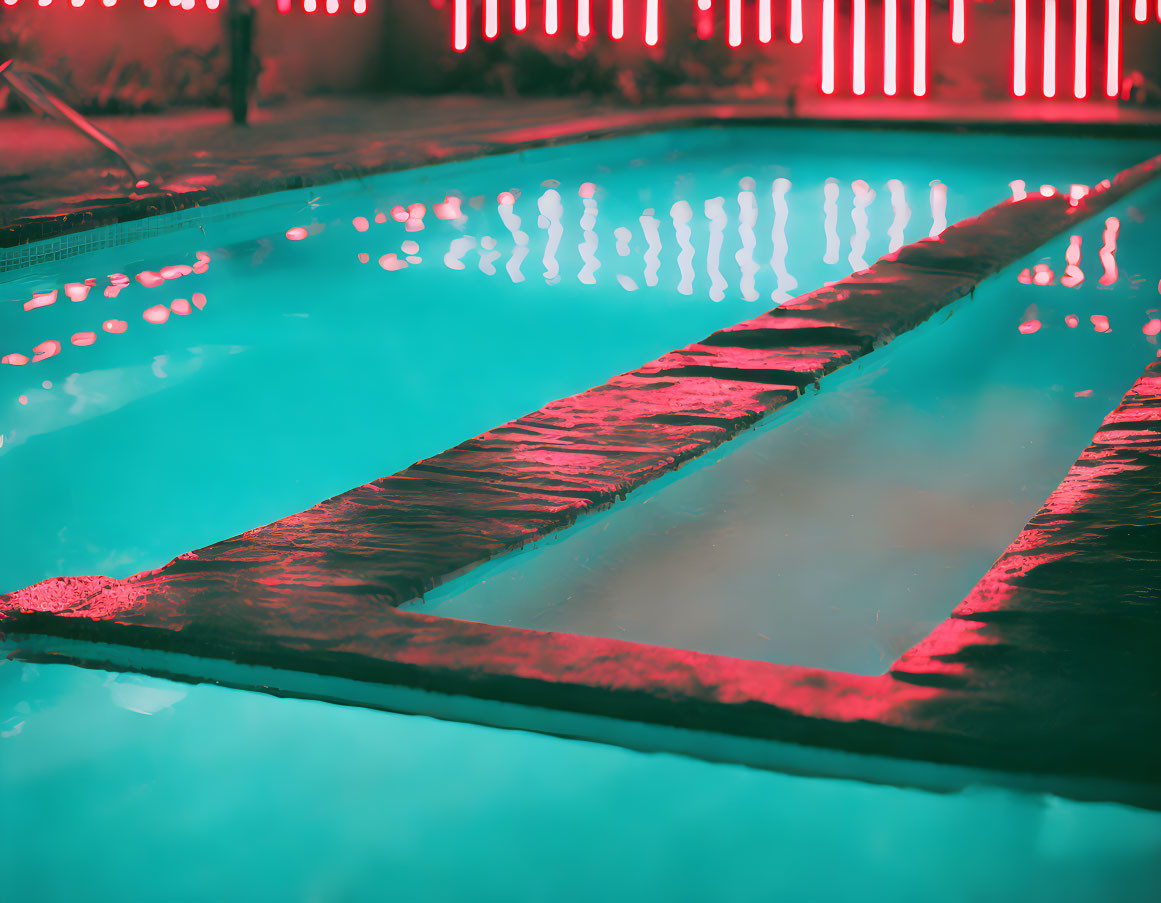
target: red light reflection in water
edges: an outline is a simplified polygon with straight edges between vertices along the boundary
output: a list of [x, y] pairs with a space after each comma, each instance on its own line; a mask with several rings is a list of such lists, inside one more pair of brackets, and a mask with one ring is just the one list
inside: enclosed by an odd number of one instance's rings
[[53, 340], [47, 340], [40, 343], [34, 347], [34, 355], [31, 362], [36, 363], [47, 359], [60, 353], [61, 345], [59, 341]]
[[92, 332], [80, 332], [74, 334], [71, 338], [71, 343], [75, 346], [82, 347], [94, 344], [96, 340], [96, 334]]
[[1081, 237], [1077, 235], [1071, 235], [1069, 246], [1066, 252], [1066, 267], [1061, 279], [1061, 284], [1072, 288], [1077, 287], [1084, 282], [1084, 275], [1079, 266], [1081, 258]]
[[0, 358], [0, 364], [15, 366], [22, 366], [29, 363], [29, 358], [23, 354], [17, 353], [9, 353]]
[[447, 195], [443, 202], [437, 202], [433, 204], [433, 211], [438, 219], [443, 220], [452, 220], [457, 219], [462, 215], [461, 210], [462, 199], [458, 197]]
[[1079, 324], [1079, 318], [1075, 315], [1070, 314], [1066, 316], [1065, 320], [1068, 327], [1071, 328], [1076, 328]]
[[58, 294], [57, 290], [53, 290], [45, 293], [38, 293], [34, 292], [32, 299], [24, 303], [23, 307], [25, 311], [29, 311], [54, 304], [57, 300]]
[[139, 283], [148, 288], [156, 287], [164, 283], [165, 279], [160, 273], [149, 271], [144, 271], [135, 276]]
[[202, 293], [194, 293], [191, 300], [194, 306], [199, 310], [203, 310], [207, 302], [206, 296]]
[[1104, 271], [1099, 280], [1099, 285], [1113, 285], [1118, 280], [1118, 273], [1115, 255], [1120, 222], [1116, 217], [1109, 217], [1106, 221], [1105, 228], [1103, 232], [1103, 245], [1099, 253], [1100, 258]]
[[1036, 332], [1040, 329], [1042, 324], [1039, 320], [1029, 320], [1020, 324], [1018, 328], [1020, 333], [1025, 334], [1031, 334]]
[[286, 235], [287, 239], [294, 241], [301, 241], [308, 237], [308, 230], [304, 227], [298, 226], [287, 230]]
[[379, 224], [383, 224], [387, 222], [387, 216], [384, 212], [380, 211], [375, 214], [375, 222]]
[[169, 319], [170, 313], [169, 307], [164, 305], [155, 305], [145, 310], [142, 315], [145, 320], [152, 324], [159, 325], [164, 323]]
[[127, 328], [127, 322], [122, 320], [113, 319], [105, 321], [102, 325], [102, 329], [106, 332], [114, 334], [124, 333]]
[[192, 309], [188, 299], [176, 299], [170, 304], [170, 308], [173, 313], [182, 316], [189, 315]]
[[1045, 286], [1053, 284], [1055, 278], [1055, 274], [1049, 265], [1043, 263], [1034, 265], [1032, 279], [1033, 283], [1039, 286]]
[[1008, 184], [1012, 192], [1012, 201], [1019, 201], [1023, 200], [1027, 197], [1026, 190], [1026, 184], [1024, 180], [1014, 180]]
[[28, 400], [27, 395], [22, 394], [18, 398], [18, 403], [21, 405], [28, 405]]
[[85, 300], [91, 290], [91, 286], [81, 283], [67, 283], [64, 287], [64, 291], [67, 297], [73, 302], [81, 302]]
[[1032, 277], [1030, 269], [1024, 268], [1017, 277], [1017, 281], [1022, 284], [1032, 284]]
[[1090, 316], [1090, 319], [1096, 332], [1101, 333], [1111, 332], [1111, 328], [1107, 316], [1096, 314]]
[[1161, 334], [1161, 319], [1156, 318], [1152, 318], [1145, 323], [1142, 327], [1142, 332], [1147, 336], [1155, 336]]
[[356, 230], [360, 232], [366, 232], [370, 227], [370, 223], [366, 217], [359, 216], [353, 219], [353, 225]]
[[366, 252], [362, 252], [358, 254], [358, 260], [362, 263], [368, 263], [370, 259], [370, 255]]
[[379, 264], [385, 271], [392, 272], [406, 268], [408, 265], [405, 261], [399, 260], [395, 253], [389, 253], [379, 257]]

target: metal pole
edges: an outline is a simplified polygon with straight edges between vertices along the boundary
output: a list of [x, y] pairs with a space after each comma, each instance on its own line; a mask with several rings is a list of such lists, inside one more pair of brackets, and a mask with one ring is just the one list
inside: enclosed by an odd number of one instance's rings
[[230, 59], [229, 81], [230, 93], [230, 105], [233, 121], [239, 125], [245, 125], [247, 121], [253, 65], [254, 7], [250, 0], [228, 0], [227, 30]]

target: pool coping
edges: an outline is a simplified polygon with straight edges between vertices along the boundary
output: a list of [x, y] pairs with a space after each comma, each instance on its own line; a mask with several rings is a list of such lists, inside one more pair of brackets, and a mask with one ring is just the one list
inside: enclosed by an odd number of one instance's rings
[[[1126, 525], [1147, 534], [1159, 526], [1161, 363], [1150, 365], [1037, 516], [947, 621], [879, 676], [867, 677], [610, 640], [458, 621], [392, 609], [444, 578], [549, 533], [734, 436], [830, 372], [918, 324], [992, 274], [1160, 174], [1161, 156], [1133, 167], [1075, 204], [1060, 196], [1009, 201], [885, 258], [871, 267], [576, 396], [559, 401], [391, 476], [127, 580], [58, 578], [0, 598], [12, 641], [39, 635], [28, 656], [133, 667], [134, 655], [108, 658], [113, 648], [150, 650], [594, 716], [748, 740], [809, 745], [870, 755], [1131, 784], [1130, 801], [1161, 806], [1153, 751], [1161, 734], [1151, 658], [1161, 613], [1149, 590], [1159, 555], [1131, 546], [1142, 567], [1128, 568], [1122, 585], [1093, 573], [1092, 561], [1120, 569]], [[1089, 581], [1060, 592], [1059, 568], [1071, 568]], [[107, 644], [88, 658], [73, 642]], [[1052, 706], [1029, 704], [1031, 688]], [[1109, 596], [1137, 604], [1116, 608]], [[1090, 662], [1093, 647], [1107, 656]]]
[[[783, 103], [677, 103], [642, 109], [596, 109], [589, 115], [572, 114], [532, 125], [512, 127], [500, 120], [473, 128], [467, 136], [435, 141], [417, 141], [412, 151], [401, 156], [387, 155], [366, 165], [318, 165], [212, 187], [184, 183], [177, 177], [154, 189], [112, 195], [68, 212], [28, 214], [0, 226], [0, 272], [83, 253], [98, 247], [138, 240], [148, 234], [133, 225], [142, 219], [172, 218], [172, 229], [186, 228], [214, 221], [222, 215], [205, 209], [224, 202], [258, 198], [275, 193], [444, 163], [605, 138], [621, 137], [673, 129], [742, 126], [938, 131], [984, 131], [1018, 134], [1145, 138], [1161, 136], [1161, 118], [1147, 112], [1117, 109], [1110, 115], [1084, 121], [1068, 118], [1015, 118], [976, 112], [959, 104], [952, 115], [922, 116], [916, 111], [894, 116], [881, 109], [876, 119], [840, 111], [830, 115], [815, 110], [796, 115]], [[112, 240], [94, 245], [84, 234], [108, 230]]]

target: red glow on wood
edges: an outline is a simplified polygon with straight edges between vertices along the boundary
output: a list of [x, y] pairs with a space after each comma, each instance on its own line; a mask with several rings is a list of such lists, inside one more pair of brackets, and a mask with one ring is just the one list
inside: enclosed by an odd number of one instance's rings
[[1105, 93], [1108, 98], [1114, 98], [1119, 94], [1120, 74], [1120, 54], [1121, 44], [1120, 21], [1120, 0], [1107, 0], [1106, 64]]
[[834, 0], [823, 0], [822, 20], [822, 72], [821, 89], [824, 94], [832, 94], [834, 90], [835, 15]]
[[927, 32], [927, 0], [914, 0], [913, 23], [913, 94], [917, 97], [925, 96], [927, 88], [927, 63], [926, 54]]
[[1047, 98], [1055, 97], [1056, 91], [1056, 23], [1057, 17], [1056, 0], [1044, 0], [1043, 52], [1042, 85], [1043, 96]]

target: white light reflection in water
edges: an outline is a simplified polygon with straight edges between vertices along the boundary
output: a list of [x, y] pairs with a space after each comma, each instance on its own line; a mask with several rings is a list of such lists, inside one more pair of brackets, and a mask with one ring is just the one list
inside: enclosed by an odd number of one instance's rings
[[838, 180], [832, 177], [827, 179], [824, 188], [824, 226], [826, 238], [826, 244], [823, 262], [829, 264], [836, 264], [839, 260], [839, 239], [837, 230], [839, 186]]
[[753, 258], [756, 241], [754, 228], [757, 224], [758, 216], [756, 197], [753, 190], [756, 185], [754, 178], [745, 177], [740, 182], [741, 191], [738, 196], [739, 212], [739, 235], [742, 245], [735, 255], [741, 274], [740, 288], [744, 301], [756, 301], [760, 297], [755, 284], [759, 267]]
[[876, 194], [866, 181], [857, 180], [851, 184], [854, 197], [852, 212], [852, 220], [854, 227], [854, 232], [851, 239], [851, 251], [848, 257], [848, 261], [853, 270], [858, 271], [865, 270], [869, 266], [864, 257], [870, 236], [868, 216], [866, 210], [875, 198]]
[[888, 233], [890, 242], [889, 247], [889, 252], [894, 252], [900, 249], [905, 243], [904, 233], [911, 217], [911, 210], [906, 200], [904, 184], [898, 179], [890, 179], [887, 184], [890, 194], [893, 217]]
[[444, 264], [450, 269], [459, 271], [466, 268], [462, 260], [469, 250], [475, 247], [475, 239], [470, 236], [461, 236], [452, 240], [448, 251], [443, 258]]
[[727, 282], [720, 271], [720, 254], [724, 241], [724, 234], [728, 219], [724, 209], [725, 198], [719, 197], [704, 201], [704, 214], [710, 222], [710, 236], [707, 257], [707, 270], [711, 283], [709, 296], [712, 301], [717, 302], [724, 300]]
[[786, 265], [788, 246], [786, 229], [788, 218], [787, 194], [792, 185], [789, 179], [779, 178], [773, 182], [772, 195], [775, 217], [772, 230], [773, 250], [771, 265], [777, 279], [776, 287], [771, 296], [772, 300], [780, 304], [790, 299], [791, 293], [798, 285], [797, 281], [788, 271]]
[[480, 246], [477, 250], [479, 258], [479, 269], [487, 275], [494, 275], [497, 271], [493, 263], [501, 256], [500, 251], [496, 250], [497, 244], [496, 240], [489, 236], [485, 236], [480, 239]]
[[584, 212], [580, 222], [583, 233], [584, 242], [577, 246], [584, 264], [578, 276], [579, 280], [585, 284], [596, 284], [595, 271], [600, 268], [600, 263], [596, 256], [599, 240], [595, 231], [599, 211], [595, 197], [583, 197]]
[[514, 212], [515, 197], [510, 194], [502, 195], [502, 199], [498, 205], [498, 210], [500, 218], [513, 237], [514, 245], [513, 251], [506, 266], [506, 270], [513, 283], [519, 283], [524, 281], [524, 277], [520, 269], [523, 261], [529, 252], [529, 236], [521, 228], [521, 218]]
[[554, 284], [560, 280], [560, 270], [556, 255], [563, 233], [562, 219], [563, 215], [563, 206], [560, 193], [550, 187], [538, 200], [539, 217], [538, 222], [539, 227], [547, 231], [548, 238], [543, 257], [543, 263], [545, 268], [544, 277], [549, 284]]
[[660, 220], [654, 217], [654, 212], [653, 208], [647, 208], [639, 219], [639, 221], [647, 243], [647, 249], [644, 257], [645, 265], [644, 279], [647, 286], [652, 287], [658, 285], [658, 278], [657, 274], [660, 266], [660, 253], [662, 249], [659, 231]]
[[947, 186], [938, 179], [930, 182], [930, 204], [932, 216], [932, 226], [928, 237], [937, 237], [947, 228], [946, 209]]
[[695, 250], [690, 240], [692, 231], [689, 225], [693, 215], [692, 208], [688, 201], [680, 200], [672, 205], [670, 213], [673, 220], [675, 233], [680, 249], [678, 257], [678, 264], [681, 278], [677, 290], [681, 295], [692, 295], [695, 274], [692, 264], [695, 254]]
[[1118, 279], [1118, 270], [1116, 260], [1116, 252], [1120, 221], [1115, 217], [1108, 217], [1102, 234], [1103, 244], [1099, 252], [1099, 256], [1103, 267], [1103, 273], [1097, 282], [1103, 286], [1113, 285]]
[[631, 231], [627, 228], [622, 226], [614, 229], [614, 235], [616, 242], [616, 251], [619, 257], [624, 257], [629, 256], [630, 252]]

